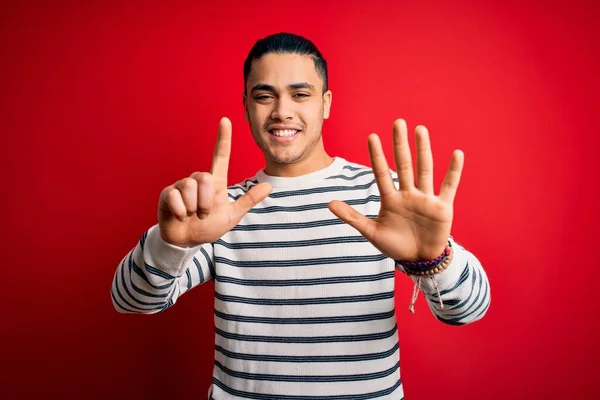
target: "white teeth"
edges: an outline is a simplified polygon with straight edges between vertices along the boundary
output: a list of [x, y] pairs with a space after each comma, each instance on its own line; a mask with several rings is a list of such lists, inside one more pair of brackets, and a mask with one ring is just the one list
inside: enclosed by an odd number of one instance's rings
[[297, 130], [273, 130], [271, 131], [275, 136], [282, 137], [287, 137], [292, 136], [297, 133]]

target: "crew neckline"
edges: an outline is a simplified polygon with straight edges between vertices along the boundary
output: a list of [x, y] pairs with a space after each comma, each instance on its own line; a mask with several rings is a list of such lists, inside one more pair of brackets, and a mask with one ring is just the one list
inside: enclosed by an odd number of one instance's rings
[[319, 170], [303, 175], [292, 177], [283, 177], [267, 175], [264, 171], [264, 168], [260, 170], [256, 173], [256, 178], [258, 182], [269, 182], [274, 188], [279, 187], [283, 188], [288, 187], [301, 187], [335, 174], [336, 173], [341, 171], [346, 162], [345, 159], [338, 157], [333, 157], [333, 162], [328, 166]]

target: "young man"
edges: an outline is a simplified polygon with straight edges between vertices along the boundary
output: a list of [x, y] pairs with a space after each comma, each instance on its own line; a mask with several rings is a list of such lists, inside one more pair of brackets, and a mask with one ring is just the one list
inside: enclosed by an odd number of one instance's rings
[[434, 194], [432, 172], [433, 162], [426, 128], [417, 127], [417, 185], [414, 177], [405, 121], [397, 120], [393, 127], [395, 160], [398, 173], [390, 172], [377, 135], [368, 137], [372, 169], [326, 154], [321, 133], [323, 120], [328, 118], [333, 97], [327, 86], [327, 66], [319, 50], [309, 41], [293, 34], [276, 34], [257, 41], [244, 65], [245, 88], [244, 106], [254, 139], [265, 155], [266, 167], [244, 182], [227, 188], [227, 177], [232, 131], [230, 120], [221, 119], [211, 172], [197, 172], [165, 188], [159, 197], [158, 224], [150, 228], [117, 268], [111, 291], [114, 307], [121, 312], [150, 314], [168, 309], [183, 293], [211, 279], [215, 279], [215, 363], [209, 399], [403, 399], [403, 391], [399, 367], [399, 350], [394, 302], [394, 270], [399, 269], [416, 281], [412, 304], [421, 289], [435, 317], [448, 324], [461, 325], [481, 319], [490, 304], [488, 278], [475, 256], [455, 242], [450, 235], [454, 200], [463, 164], [463, 153], [456, 150], [438, 196]]

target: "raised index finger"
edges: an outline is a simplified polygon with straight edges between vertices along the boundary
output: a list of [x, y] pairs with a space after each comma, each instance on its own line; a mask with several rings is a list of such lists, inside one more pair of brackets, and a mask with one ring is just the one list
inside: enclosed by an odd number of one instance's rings
[[389, 167], [386, 160], [379, 137], [375, 134], [371, 134], [368, 139], [369, 151], [370, 154], [372, 167], [379, 190], [382, 197], [387, 196], [396, 190], [390, 173]]
[[229, 161], [231, 149], [232, 126], [231, 121], [225, 117], [220, 120], [219, 127], [219, 131], [216, 145], [214, 150], [211, 171], [212, 175], [222, 178], [227, 178]]

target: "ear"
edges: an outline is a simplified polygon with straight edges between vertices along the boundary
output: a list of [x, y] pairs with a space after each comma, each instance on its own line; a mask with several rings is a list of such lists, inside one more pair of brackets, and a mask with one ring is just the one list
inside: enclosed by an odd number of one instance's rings
[[247, 97], [245, 93], [243, 95], [243, 99], [244, 115], [244, 119], [247, 121], [249, 121], [248, 109], [247, 102]]
[[327, 90], [323, 95], [324, 104], [323, 105], [324, 110], [323, 111], [323, 116], [324, 120], [329, 118], [332, 100], [332, 94], [331, 90]]

